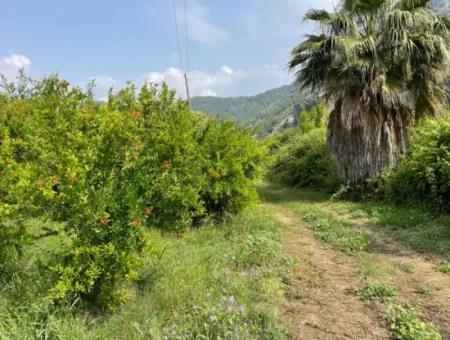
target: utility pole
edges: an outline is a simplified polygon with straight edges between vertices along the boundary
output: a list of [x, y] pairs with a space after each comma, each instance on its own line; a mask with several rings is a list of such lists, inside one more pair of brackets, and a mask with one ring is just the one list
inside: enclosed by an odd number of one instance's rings
[[189, 85], [186, 71], [184, 74], [185, 85], [186, 87], [186, 92], [188, 104], [190, 109], [192, 110], [190, 96]]

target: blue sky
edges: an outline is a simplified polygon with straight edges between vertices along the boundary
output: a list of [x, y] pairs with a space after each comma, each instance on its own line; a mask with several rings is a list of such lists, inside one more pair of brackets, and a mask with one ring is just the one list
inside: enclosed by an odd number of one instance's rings
[[[172, 0], [80, 0], [76, 1], [60, 0], [0, 0], [0, 72], [12, 79], [20, 66], [25, 68], [34, 78], [56, 72], [62, 77], [77, 85], [84, 85], [91, 79], [97, 79], [97, 95], [100, 99], [111, 85], [118, 89], [127, 79], [140, 84], [146, 79], [155, 82], [164, 81], [181, 92], [182, 87], [181, 70], [177, 49]], [[176, 5], [184, 63], [189, 75], [193, 95], [213, 95], [224, 96], [251, 95], [291, 82], [291, 77], [286, 70], [290, 50], [312, 27], [301, 18], [309, 8], [331, 8], [334, 0], [186, 0], [188, 29], [186, 35], [183, 0], [174, 0]], [[187, 40], [189, 61], [185, 59], [185, 44]]]

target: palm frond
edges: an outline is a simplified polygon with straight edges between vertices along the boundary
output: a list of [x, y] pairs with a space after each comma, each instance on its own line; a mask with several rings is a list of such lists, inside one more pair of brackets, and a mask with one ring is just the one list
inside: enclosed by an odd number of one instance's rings
[[333, 12], [321, 10], [310, 10], [305, 18], [317, 22], [321, 30], [321, 34], [309, 36], [293, 50], [289, 68], [295, 72], [297, 81], [301, 86], [321, 89], [327, 96], [338, 97], [347, 93], [359, 94], [365, 97], [375, 95], [375, 91], [380, 91], [379, 95], [389, 102], [408, 96], [414, 99], [416, 111], [426, 114], [434, 114], [440, 109], [439, 102], [443, 97], [445, 79], [450, 76], [450, 18], [437, 15], [430, 8], [430, 0], [342, 0], [340, 9]]

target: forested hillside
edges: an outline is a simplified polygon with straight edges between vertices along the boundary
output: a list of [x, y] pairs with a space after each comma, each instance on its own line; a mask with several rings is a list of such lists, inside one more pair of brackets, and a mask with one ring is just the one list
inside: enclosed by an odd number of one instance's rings
[[280, 87], [255, 96], [229, 98], [209, 97], [196, 97], [192, 99], [192, 106], [194, 110], [203, 112], [217, 116], [221, 118], [235, 118], [238, 123], [248, 122], [253, 127], [258, 127], [261, 134], [268, 134], [275, 130], [294, 125], [298, 120], [298, 113], [303, 109], [308, 109], [314, 105], [317, 101], [316, 96], [308, 91], [300, 91], [294, 84]]

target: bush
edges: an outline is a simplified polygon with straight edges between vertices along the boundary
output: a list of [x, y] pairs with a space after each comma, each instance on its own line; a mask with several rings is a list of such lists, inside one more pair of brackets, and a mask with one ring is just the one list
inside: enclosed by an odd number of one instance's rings
[[55, 283], [48, 296], [52, 302], [74, 301], [80, 299], [113, 309], [124, 297], [117, 288], [124, 281], [136, 279], [141, 255], [145, 248], [144, 228], [154, 227], [169, 230], [179, 230], [189, 227], [207, 217], [217, 217], [227, 212], [238, 212], [256, 200], [256, 191], [252, 184], [264, 155], [263, 151], [247, 132], [228, 122], [222, 123], [201, 114], [192, 113], [185, 102], [176, 98], [175, 93], [164, 86], [157, 88], [147, 84], [138, 92], [132, 83], [115, 95], [110, 94], [107, 104], [94, 103], [91, 88], [86, 93], [55, 77], [32, 83], [23, 78], [21, 86], [8, 85], [9, 92], [1, 96], [0, 104], [0, 201], [1, 271], [10, 255], [19, 256], [21, 248], [30, 242], [20, 220], [33, 218], [46, 219], [64, 224], [63, 230], [42, 229], [37, 238], [64, 232], [72, 241], [65, 253], [59, 256], [51, 267]]
[[440, 209], [446, 210], [450, 210], [450, 114], [446, 119], [438, 120], [431, 120], [426, 122], [417, 129], [410, 142], [411, 146], [409, 151], [397, 165], [391, 168], [374, 180], [378, 187], [378, 195], [385, 199], [399, 203], [413, 203], [419, 201], [429, 203]]
[[387, 321], [390, 328], [394, 335], [395, 339], [410, 340], [441, 340], [442, 338], [437, 327], [433, 324], [422, 320], [417, 314], [417, 313], [413, 307], [407, 305], [403, 306], [397, 305], [393, 305], [389, 307], [387, 314]]
[[389, 283], [371, 283], [358, 290], [358, 296], [363, 300], [373, 302], [382, 302], [391, 301], [395, 299], [397, 295], [397, 292], [395, 286]]
[[333, 161], [330, 155], [326, 141], [326, 133], [325, 129], [315, 129], [305, 134], [298, 133], [293, 137], [290, 138], [289, 142], [278, 151], [276, 158], [269, 171], [269, 179], [281, 182], [292, 186], [321, 188], [333, 191], [339, 183], [335, 166]]

